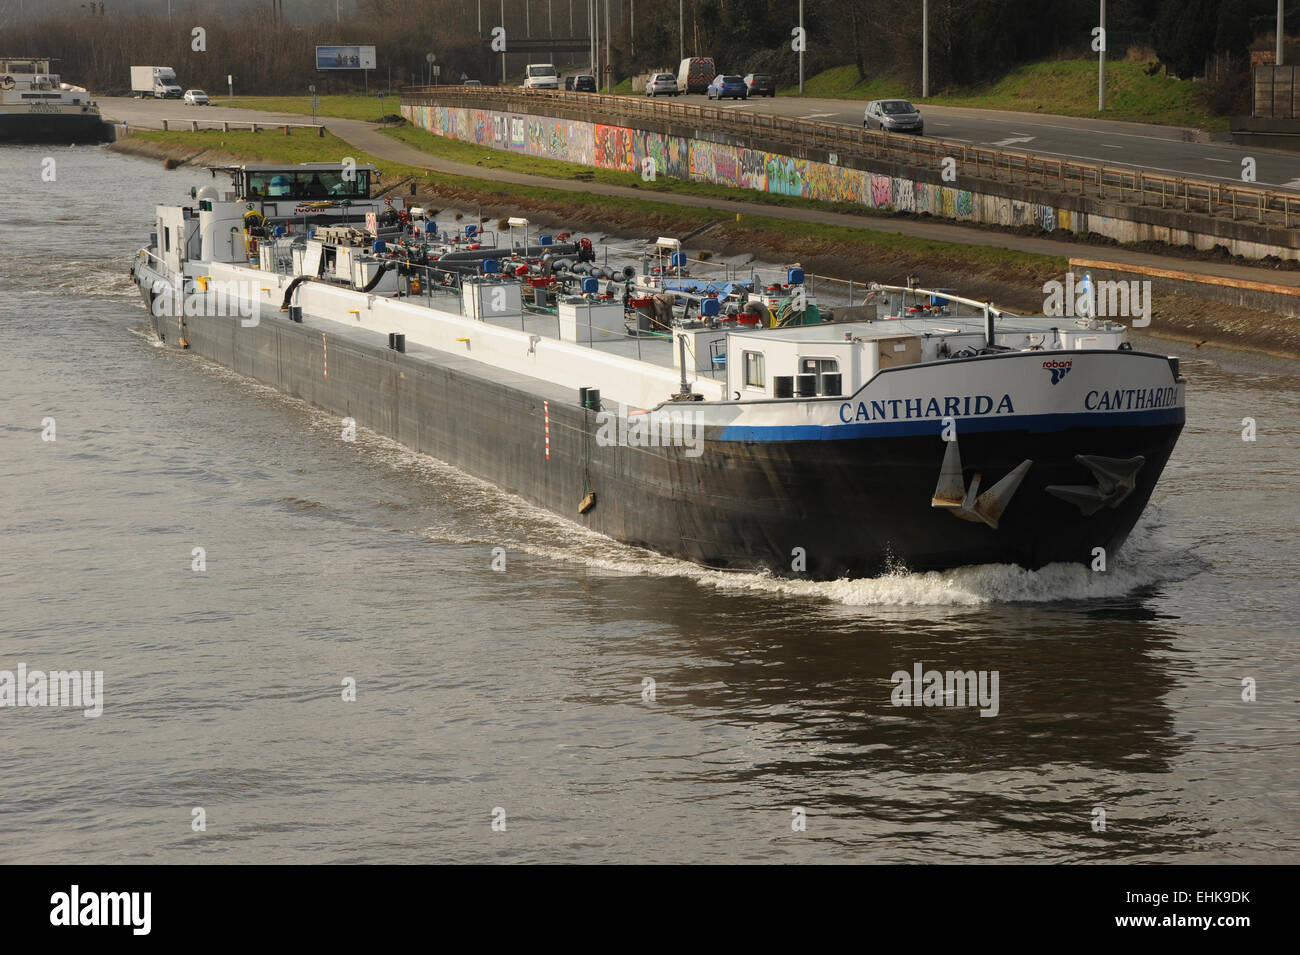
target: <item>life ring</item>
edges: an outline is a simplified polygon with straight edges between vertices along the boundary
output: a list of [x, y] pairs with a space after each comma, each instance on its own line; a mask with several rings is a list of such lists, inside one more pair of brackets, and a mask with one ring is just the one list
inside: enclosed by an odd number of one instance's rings
[[249, 210], [244, 215], [244, 221], [246, 230], [251, 228], [254, 229], [259, 229], [265, 226], [266, 221], [265, 217], [259, 212], [255, 210]]

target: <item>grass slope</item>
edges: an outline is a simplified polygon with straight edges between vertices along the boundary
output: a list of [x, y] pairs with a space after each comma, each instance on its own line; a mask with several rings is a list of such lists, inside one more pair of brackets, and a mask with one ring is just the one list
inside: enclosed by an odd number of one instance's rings
[[[1097, 62], [1091, 58], [1042, 62], [1019, 66], [994, 83], [973, 89], [952, 89], [918, 102], [941, 105], [1051, 113], [1061, 115], [1136, 121], [1167, 125], [1190, 126], [1214, 131], [1228, 129], [1228, 118], [1209, 115], [1202, 84], [1163, 75], [1146, 76], [1147, 63], [1133, 61], [1107, 62], [1107, 111], [1097, 112]], [[877, 77], [860, 82], [853, 66], [835, 67], [805, 81], [805, 96], [811, 97], [867, 100], [910, 95], [915, 86], [900, 79]], [[784, 90], [781, 95], [798, 95], [797, 90]]]

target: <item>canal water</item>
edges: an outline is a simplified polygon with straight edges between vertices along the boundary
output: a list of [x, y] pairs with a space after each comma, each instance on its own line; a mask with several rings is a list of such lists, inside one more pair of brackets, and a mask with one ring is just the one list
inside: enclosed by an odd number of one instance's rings
[[[339, 421], [203, 361], [153, 346], [127, 268], [149, 233], [154, 203], [177, 201], [210, 177], [87, 147], [5, 149], [0, 171], [0, 617], [0, 669], [103, 671], [102, 715], [88, 719], [79, 708], [0, 707], [0, 862], [866, 861], [1295, 862], [1300, 782], [1296, 754], [1300, 600], [1300, 380], [1291, 364], [1245, 355], [1207, 355], [1148, 340], [1139, 345], [1184, 356], [1189, 424], [1141, 525], [1103, 573], [1083, 567], [986, 567], [817, 584], [717, 573], [614, 544], [371, 433], [340, 441]], [[922, 670], [997, 671], [997, 715], [984, 718], [976, 707], [894, 707], [892, 674]], [[1256, 440], [1243, 442], [1243, 418], [1254, 419]], [[493, 548], [505, 549], [505, 570], [493, 571]]]

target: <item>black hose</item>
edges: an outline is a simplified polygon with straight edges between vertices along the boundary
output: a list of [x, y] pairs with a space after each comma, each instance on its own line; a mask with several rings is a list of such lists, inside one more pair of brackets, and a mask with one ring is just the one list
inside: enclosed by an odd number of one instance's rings
[[287, 288], [279, 311], [288, 311], [292, 298], [298, 287], [305, 282], [314, 280], [314, 277], [306, 275], [300, 275], [291, 281]]
[[369, 293], [378, 285], [385, 272], [390, 269], [391, 262], [382, 262], [372, 278], [361, 290], [364, 293]]

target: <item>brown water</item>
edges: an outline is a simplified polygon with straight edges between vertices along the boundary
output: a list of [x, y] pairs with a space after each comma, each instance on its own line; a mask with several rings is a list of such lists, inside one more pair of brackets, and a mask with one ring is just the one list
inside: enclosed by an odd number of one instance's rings
[[[1187, 357], [1188, 426], [1145, 520], [1105, 574], [1063, 565], [1032, 573], [1005, 566], [822, 584], [713, 573], [610, 543], [372, 434], [343, 443], [338, 421], [195, 358], [153, 348], [125, 268], [149, 232], [152, 210], [209, 178], [89, 149], [6, 148], [0, 170], [0, 375], [0, 668], [104, 670], [104, 715], [87, 720], [79, 709], [0, 708], [0, 862], [843, 861], [1295, 861], [1298, 780], [1296, 752], [1300, 377], [1272, 361]], [[999, 671], [999, 712], [891, 706], [891, 675], [924, 668]], [[58, 182], [40, 182], [43, 156], [57, 158]], [[1258, 681], [1257, 702], [1241, 701], [1243, 676]], [[1258, 441], [1240, 440], [1244, 416], [1257, 419]], [[191, 548], [206, 548], [206, 572], [191, 571]], [[492, 572], [492, 547], [507, 549], [506, 571]], [[56, 418], [57, 441], [40, 440], [44, 417]], [[356, 703], [340, 699], [343, 679], [357, 680]], [[791, 831], [793, 807], [806, 811], [806, 832]], [[191, 830], [193, 808], [206, 810], [207, 831]], [[1107, 831], [1092, 831], [1094, 808], [1106, 810]], [[506, 831], [492, 831], [493, 809], [505, 809]], [[655, 680], [655, 701], [642, 700], [644, 678]]]

